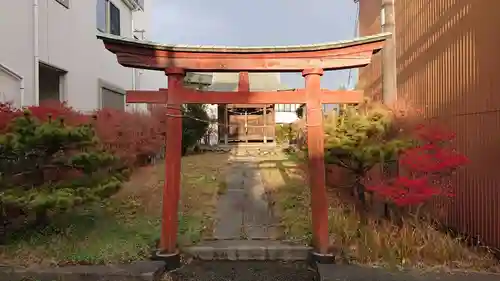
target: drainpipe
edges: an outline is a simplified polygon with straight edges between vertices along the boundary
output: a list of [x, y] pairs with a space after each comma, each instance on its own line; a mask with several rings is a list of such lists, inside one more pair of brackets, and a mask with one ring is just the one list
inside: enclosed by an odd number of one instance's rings
[[[132, 89], [135, 90], [136, 90], [136, 68], [132, 68]], [[130, 11], [131, 19], [131, 34], [133, 39], [134, 37], [134, 28], [135, 30], [134, 24], [134, 20], [133, 18], [134, 14], [134, 10], [132, 10]], [[128, 105], [129, 107], [130, 105], [135, 112], [136, 110], [136, 104]]]
[[381, 26], [382, 32], [388, 32], [392, 33], [391, 38], [387, 39], [382, 50], [382, 94], [384, 103], [390, 104], [396, 102], [397, 98], [397, 74], [396, 41], [395, 19], [394, 4], [394, 0], [381, 0]]
[[[134, 12], [135, 11], [131, 10], [131, 34], [133, 39], [134, 37], [135, 28], [133, 16]], [[133, 90], [136, 90], [136, 70], [135, 68], [131, 69], [133, 70], [132, 82], [132, 86]]]
[[[39, 105], [39, 9], [38, 0], [33, 0], [33, 56], [33, 60], [34, 72], [33, 70], [34, 78], [33, 89], [35, 101], [34, 99], [34, 105]], [[24, 103], [24, 97], [23, 100]]]
[[24, 107], [25, 105], [25, 82], [24, 77], [21, 76], [20, 81], [20, 99], [21, 107]]

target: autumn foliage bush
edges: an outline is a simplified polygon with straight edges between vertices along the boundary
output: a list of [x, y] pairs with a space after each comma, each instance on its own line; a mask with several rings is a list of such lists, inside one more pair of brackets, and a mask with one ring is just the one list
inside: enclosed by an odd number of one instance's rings
[[[392, 207], [403, 209], [409, 206], [425, 204], [437, 196], [454, 197], [451, 185], [451, 176], [454, 171], [467, 163], [467, 157], [453, 149], [451, 145], [455, 135], [436, 125], [424, 124], [416, 122], [415, 112], [411, 112], [411, 116], [408, 108], [392, 107], [368, 101], [355, 107], [350, 107], [340, 115], [330, 117], [326, 120], [325, 129], [325, 154], [327, 163], [333, 164], [350, 171], [355, 177], [353, 189], [357, 195], [363, 207], [367, 207], [365, 192], [383, 199]], [[392, 162], [399, 166], [400, 173], [384, 178], [379, 182], [366, 185], [368, 175], [377, 165], [382, 166], [388, 162]]]
[[292, 123], [288, 124], [277, 124], [275, 127], [275, 134], [276, 142], [282, 144], [287, 142], [291, 143], [295, 141], [299, 134], [299, 131], [297, 127]]
[[450, 197], [455, 196], [451, 183], [451, 177], [456, 170], [467, 164], [468, 160], [466, 156], [460, 153], [450, 146], [456, 135], [445, 130], [445, 129], [435, 125], [424, 125], [420, 124], [415, 128], [413, 133], [416, 143], [414, 146], [402, 152], [399, 156], [399, 163], [402, 169], [402, 173], [396, 177], [385, 179], [381, 183], [367, 187], [367, 189], [377, 194], [389, 202], [400, 207], [404, 207], [416, 205], [419, 206], [429, 202], [434, 198], [439, 196]]
[[135, 165], [142, 165], [149, 158], [157, 154], [161, 149], [164, 143], [164, 135], [165, 133], [163, 121], [164, 116], [159, 113], [154, 116], [138, 113], [134, 113], [111, 109], [104, 109], [98, 110], [90, 114], [85, 114], [77, 111], [63, 103], [49, 101], [40, 106], [30, 107], [28, 108], [37, 119], [46, 121], [49, 115], [53, 118], [64, 117], [68, 125], [78, 125], [92, 123], [100, 143], [105, 150], [120, 158], [123, 164], [132, 169]]
[[[426, 121], [408, 104], [386, 105], [368, 101], [356, 106], [349, 106], [338, 115], [331, 115], [324, 120], [325, 142], [325, 163], [342, 170], [343, 177], [349, 177], [347, 186], [329, 186], [328, 193], [329, 206], [328, 225], [332, 240], [331, 250], [336, 254], [339, 262], [406, 268], [410, 267], [461, 268], [497, 270], [498, 262], [491, 254], [482, 248], [466, 247], [462, 240], [442, 232], [437, 228], [424, 207], [427, 203], [432, 208], [433, 200], [438, 197], [450, 198], [455, 196], [452, 180], [456, 170], [467, 164], [467, 157], [453, 148], [455, 135], [437, 124]], [[310, 216], [296, 220], [297, 216], [310, 213], [310, 189], [304, 189], [303, 181], [296, 186], [290, 185], [280, 191], [284, 198], [277, 202], [290, 214], [291, 221], [283, 223], [292, 231], [310, 234]], [[397, 168], [389, 171], [388, 167]], [[354, 191], [349, 194], [345, 191]]]
[[353, 175], [354, 181], [351, 194], [356, 194], [359, 201], [363, 208], [367, 208], [366, 191], [364, 180], [368, 174], [376, 165], [396, 160], [399, 154], [406, 149], [412, 146], [412, 140], [406, 131], [395, 131], [393, 126], [396, 119], [396, 114], [386, 106], [380, 103], [368, 102], [355, 106], [348, 107], [340, 114], [331, 114], [326, 118], [324, 127], [325, 133], [325, 161], [329, 164], [335, 165], [348, 171]]
[[0, 207], [2, 212], [0, 226], [4, 226], [20, 215], [35, 217], [38, 223], [47, 221], [48, 211], [61, 212], [86, 203], [104, 199], [115, 193], [132, 168], [144, 163], [146, 159], [155, 155], [160, 151], [164, 143], [162, 120], [156, 116], [105, 109], [89, 114], [79, 112], [64, 104], [51, 102], [38, 106], [21, 109], [15, 108], [9, 104], [0, 104]]
[[34, 216], [37, 225], [45, 224], [48, 220], [48, 211], [61, 212], [77, 206], [107, 198], [118, 191], [123, 175], [123, 170], [119, 164], [119, 159], [108, 152], [100, 148], [92, 124], [69, 125], [65, 123], [65, 119], [61, 117], [53, 119], [50, 114], [47, 121], [38, 119], [28, 110], [24, 110], [21, 115], [13, 118], [0, 136], [0, 222], [3, 227], [20, 215]]

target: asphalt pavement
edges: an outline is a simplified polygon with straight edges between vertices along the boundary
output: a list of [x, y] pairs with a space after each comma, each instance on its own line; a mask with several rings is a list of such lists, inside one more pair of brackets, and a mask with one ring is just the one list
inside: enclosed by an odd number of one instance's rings
[[298, 262], [280, 262], [258, 261], [194, 261], [176, 271], [169, 273], [169, 279], [175, 281], [266, 281], [305, 281], [314, 280], [316, 273], [313, 269], [309, 268], [304, 261]]

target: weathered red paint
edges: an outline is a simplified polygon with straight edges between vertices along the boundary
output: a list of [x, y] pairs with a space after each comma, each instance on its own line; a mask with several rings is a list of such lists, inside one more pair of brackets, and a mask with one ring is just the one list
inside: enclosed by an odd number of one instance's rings
[[[195, 103], [222, 104], [288, 104], [307, 103], [306, 91], [302, 89], [297, 90], [283, 91], [253, 92], [222, 92], [200, 91], [184, 88], [174, 96], [170, 97], [180, 104]], [[321, 90], [320, 101], [325, 104], [340, 103], [360, 103], [363, 99], [363, 91], [327, 90]], [[162, 104], [166, 102], [165, 98], [167, 89], [162, 89], [159, 91], [127, 91], [126, 100], [127, 103], [153, 103]]]
[[240, 72], [239, 75], [238, 88], [238, 92], [250, 92], [249, 73], [247, 72]]
[[105, 41], [105, 47], [116, 55], [119, 63], [128, 67], [162, 70], [169, 67], [178, 67], [190, 71], [208, 71], [212, 72], [221, 71], [237, 72], [242, 71], [257, 71], [296, 72], [311, 68], [321, 68], [325, 70], [333, 70], [365, 66], [370, 63], [372, 55], [382, 49], [385, 38], [379, 40], [341, 48], [326, 49], [314, 51], [295, 51], [262, 53], [256, 52], [240, 52], [232, 51], [222, 52], [200, 51], [192, 52], [182, 51], [160, 50], [143, 45], [131, 44], [126, 44], [119, 42]]
[[168, 77], [168, 86], [170, 91], [161, 92], [166, 96], [169, 106], [167, 109], [166, 124], [165, 171], [165, 178], [163, 195], [162, 214], [162, 223], [160, 243], [160, 249], [165, 254], [174, 254], [176, 251], [178, 223], [178, 208], [180, 196], [181, 161], [182, 145], [182, 118], [175, 117], [181, 115], [181, 104], [175, 103], [171, 97], [175, 96], [182, 92], [183, 87], [184, 71], [180, 69], [168, 69], [164, 72]]
[[323, 116], [320, 95], [321, 97], [321, 77], [323, 74], [323, 69], [307, 69], [302, 72], [303, 77], [305, 77], [305, 86], [307, 102], [306, 101], [307, 117], [307, 131], [309, 171], [309, 185], [311, 192], [311, 202], [314, 246], [317, 252], [321, 254], [327, 254], [329, 245], [328, 224], [328, 209], [325, 174], [324, 153], [324, 145]]
[[[163, 197], [163, 216], [160, 248], [163, 253], [176, 253], [176, 247], [178, 202], [180, 194], [181, 158], [182, 145], [181, 141], [182, 125], [181, 118], [175, 117], [181, 114], [179, 105], [187, 103], [238, 104], [270, 104], [307, 103], [307, 133], [309, 160], [309, 183], [311, 191], [311, 200], [314, 246], [316, 253], [327, 254], [329, 241], [328, 236], [328, 209], [325, 180], [324, 149], [321, 103], [357, 103], [363, 100], [363, 93], [358, 91], [330, 91], [320, 89], [320, 82], [323, 71], [359, 67], [369, 64], [373, 54], [380, 50], [384, 44], [385, 36], [375, 40], [359, 42], [353, 45], [332, 47], [305, 51], [301, 49], [281, 51], [261, 50], [257, 52], [247, 50], [243, 51], [229, 48], [223, 51], [209, 51], [207, 48], [189, 51], [177, 49], [168, 50], [137, 42], [126, 42], [109, 39], [103, 39], [106, 48], [115, 54], [120, 64], [130, 67], [165, 71], [168, 76], [168, 88], [157, 91], [127, 91], [127, 103], [155, 103], [168, 104], [166, 148], [166, 176]], [[290, 72], [302, 72], [306, 82], [306, 88], [294, 91], [250, 92], [247, 71]], [[185, 71], [216, 72], [240, 72], [239, 92], [206, 92], [183, 88], [183, 79]]]
[[231, 72], [240, 70], [245, 71], [255, 70], [260, 71], [289, 72], [295, 72], [301, 69], [313, 67], [320, 67], [329, 70], [337, 70], [355, 67], [363, 67], [370, 63], [372, 55], [372, 50], [364, 51], [347, 56], [336, 56], [321, 58], [288, 58], [280, 59], [266, 58], [244, 59], [222, 58], [210, 58], [202, 59], [194, 57], [193, 58], [169, 57], [163, 57], [145, 56], [127, 53], [118, 53], [117, 58], [119, 63], [124, 66], [138, 68], [157, 70], [175, 65], [180, 67], [184, 67], [187, 71], [222, 72]]

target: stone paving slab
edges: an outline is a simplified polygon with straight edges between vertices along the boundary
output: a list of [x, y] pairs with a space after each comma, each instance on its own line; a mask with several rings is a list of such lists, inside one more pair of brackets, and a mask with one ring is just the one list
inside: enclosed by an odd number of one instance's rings
[[[215, 239], [258, 239], [273, 238], [276, 234], [278, 229], [276, 220], [273, 216], [267, 198], [261, 175], [257, 164], [254, 157], [248, 156], [236, 156], [230, 157], [231, 165], [226, 176], [226, 193], [220, 196], [217, 208], [214, 235]], [[246, 155], [248, 151], [240, 149], [235, 152]]]
[[220, 196], [217, 208], [217, 214], [214, 235], [215, 240], [203, 242], [197, 245], [183, 249], [183, 252], [188, 254], [197, 259], [204, 260], [228, 260], [232, 261], [267, 260], [306, 260], [312, 248], [300, 245], [293, 245], [273, 240], [278, 234], [279, 225], [271, 210], [258, 164], [248, 151], [241, 150], [237, 152], [243, 156], [233, 155], [230, 160], [231, 165], [226, 176], [226, 193]]
[[219, 200], [216, 213], [217, 217], [216, 226], [214, 230], [214, 239], [240, 239], [243, 235], [242, 231], [243, 215], [243, 208], [241, 205], [243, 204], [245, 196], [244, 192], [236, 190], [227, 190], [226, 194], [222, 195]]
[[244, 230], [244, 235], [245, 233], [247, 239], [255, 239], [259, 240], [266, 239], [273, 239], [278, 236], [278, 226], [270, 225], [265, 226], [261, 225], [245, 225]]
[[224, 260], [235, 261], [264, 260], [298, 261], [304, 261], [308, 259], [311, 248], [306, 246], [296, 245], [266, 239], [264, 240], [224, 240], [206, 241], [194, 246], [185, 248], [184, 252], [199, 260]]

